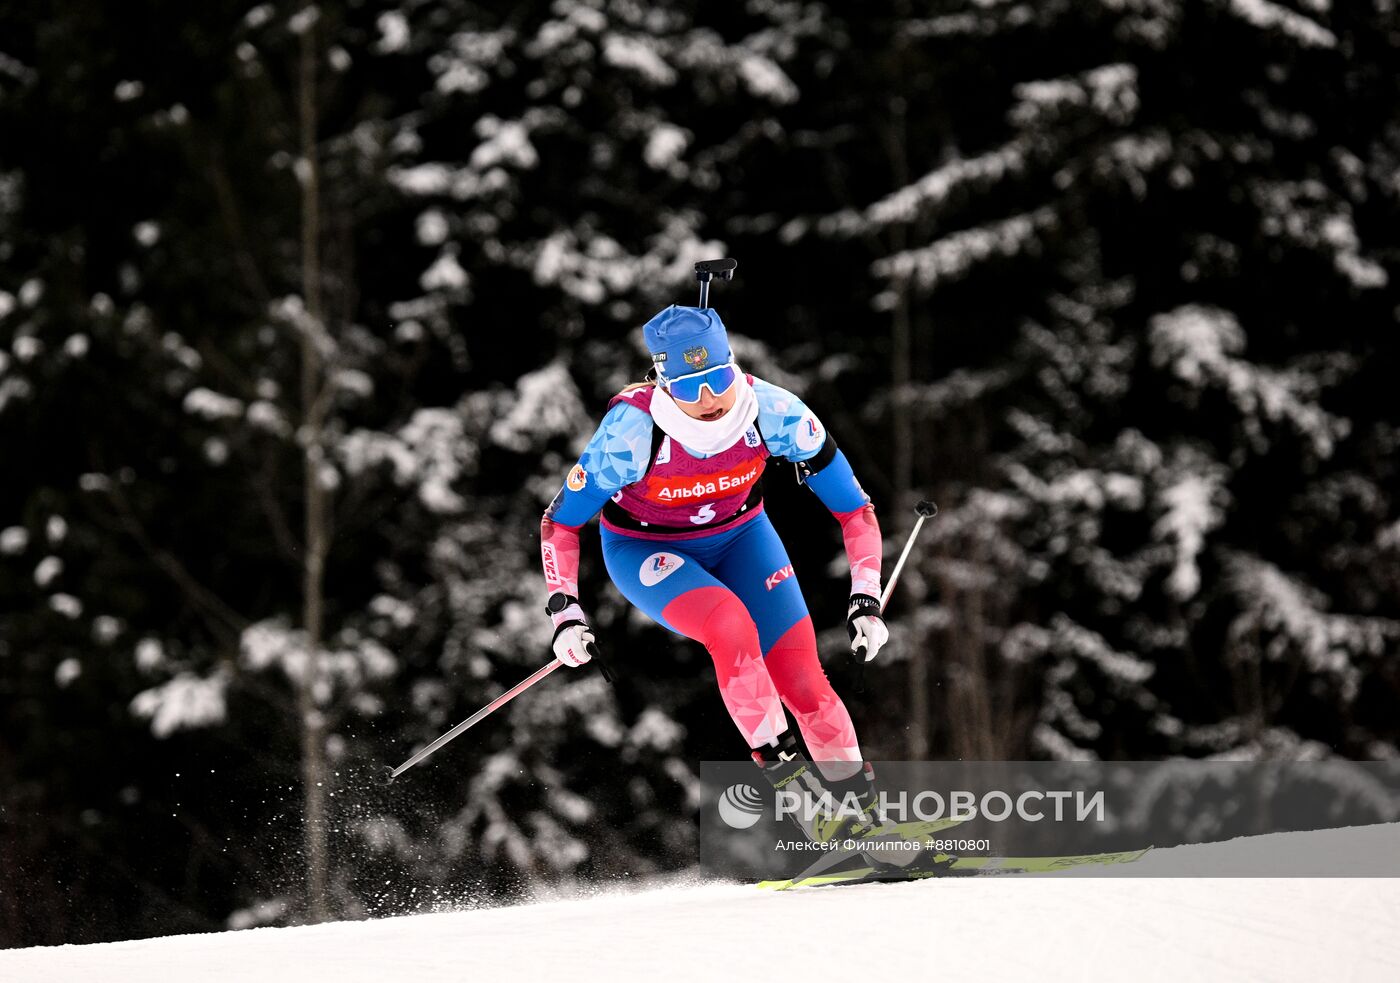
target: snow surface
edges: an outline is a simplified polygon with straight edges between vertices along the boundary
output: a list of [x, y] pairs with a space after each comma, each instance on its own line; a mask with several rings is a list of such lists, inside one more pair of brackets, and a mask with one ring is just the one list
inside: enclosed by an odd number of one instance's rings
[[[1392, 981], [1400, 978], [1400, 878], [1142, 878], [1122, 869], [1119, 878], [1061, 876], [965, 878], [774, 893], [742, 884], [692, 882], [639, 890], [620, 889], [533, 904], [291, 928], [271, 928], [104, 944], [0, 951], [0, 978], [11, 983], [146, 983], [150, 980], [375, 983], [403, 980], [641, 980], [798, 980], [878, 978], [898, 980], [1300, 980]], [[1228, 852], [1277, 853], [1278, 836], [1150, 853], [1137, 873], [1186, 857], [1208, 862]], [[1400, 849], [1400, 825], [1354, 830], [1348, 845]], [[1328, 849], [1338, 838], [1331, 832], [1285, 835], [1289, 848]]]

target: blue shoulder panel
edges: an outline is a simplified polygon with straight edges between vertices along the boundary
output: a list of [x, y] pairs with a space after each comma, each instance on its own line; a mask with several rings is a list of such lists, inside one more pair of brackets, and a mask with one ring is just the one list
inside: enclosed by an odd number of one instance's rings
[[828, 437], [821, 422], [799, 397], [771, 383], [755, 378], [752, 385], [759, 405], [758, 423], [765, 443], [771, 455], [794, 462], [803, 461], [817, 455]]
[[644, 475], [650, 457], [653, 422], [650, 413], [626, 401], [620, 401], [608, 411], [580, 458], [580, 462], [594, 485], [611, 493], [637, 481]]
[[649, 462], [653, 422], [649, 413], [637, 406], [624, 401], [618, 403], [607, 412], [574, 468], [570, 471], [563, 487], [546, 512], [546, 517], [563, 525], [581, 526], [597, 514], [612, 494], [642, 477]]

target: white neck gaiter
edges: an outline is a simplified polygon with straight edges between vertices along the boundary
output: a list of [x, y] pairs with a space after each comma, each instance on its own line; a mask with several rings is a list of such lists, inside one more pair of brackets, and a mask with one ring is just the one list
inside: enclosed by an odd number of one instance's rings
[[665, 433], [681, 443], [686, 450], [705, 456], [717, 454], [733, 446], [756, 419], [758, 410], [756, 395], [746, 377], [741, 374], [735, 380], [737, 395], [733, 408], [717, 420], [711, 421], [698, 420], [687, 415], [661, 387], [657, 387], [650, 404], [653, 419]]

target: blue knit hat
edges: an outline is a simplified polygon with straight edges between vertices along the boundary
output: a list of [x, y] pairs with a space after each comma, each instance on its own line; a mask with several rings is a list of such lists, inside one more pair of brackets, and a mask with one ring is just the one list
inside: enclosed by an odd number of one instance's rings
[[670, 379], [727, 363], [732, 356], [725, 328], [717, 312], [711, 308], [684, 307], [672, 305], [656, 315], [643, 326], [645, 343], [659, 374]]

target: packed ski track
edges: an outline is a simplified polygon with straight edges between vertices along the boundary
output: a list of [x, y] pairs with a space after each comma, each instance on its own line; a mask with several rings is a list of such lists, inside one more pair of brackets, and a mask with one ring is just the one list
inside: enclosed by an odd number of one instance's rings
[[[1090, 877], [1079, 875], [967, 878], [774, 892], [734, 883], [678, 882], [662, 887], [613, 890], [521, 905], [338, 923], [0, 952], [0, 978], [10, 983], [227, 981], [373, 983], [432, 980], [598, 980], [619, 981], [841, 978], [972, 980], [1303, 980], [1392, 981], [1400, 978], [1400, 878], [1208, 878]], [[1177, 848], [1208, 857], [1220, 846]], [[1157, 851], [1151, 862], [1162, 865], [1177, 851]]]

